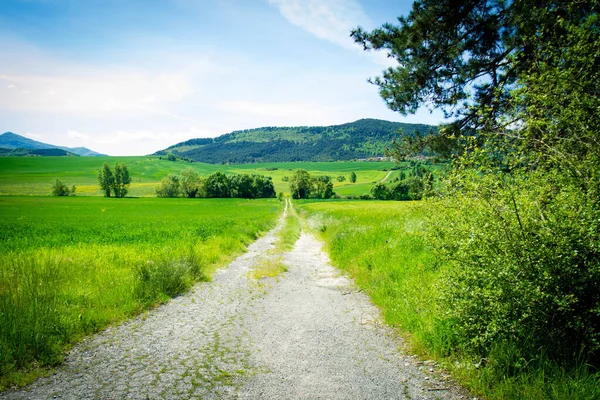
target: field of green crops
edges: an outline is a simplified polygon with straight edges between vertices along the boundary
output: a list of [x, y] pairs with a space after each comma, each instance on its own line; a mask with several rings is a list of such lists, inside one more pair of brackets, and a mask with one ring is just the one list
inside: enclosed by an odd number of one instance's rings
[[195, 282], [209, 279], [215, 268], [226, 263], [264, 232], [274, 226], [282, 205], [276, 200], [127, 198], [121, 199], [97, 197], [4, 197], [0, 198], [0, 363], [0, 386], [27, 381], [33, 366], [50, 366], [60, 361], [65, 347], [83, 336], [97, 331], [184, 292]]
[[[312, 175], [328, 175], [332, 177], [335, 191], [344, 196], [358, 196], [369, 193], [371, 187], [386, 176], [388, 170], [395, 165], [390, 162], [313, 162], [219, 165], [179, 161], [174, 162], [149, 156], [145, 157], [0, 157], [0, 195], [28, 195], [41, 196], [50, 195], [52, 185], [58, 177], [69, 186], [76, 185], [76, 196], [102, 196], [97, 180], [98, 171], [104, 162], [111, 164], [124, 161], [133, 177], [128, 196], [147, 197], [155, 196], [155, 188], [161, 179], [171, 173], [178, 173], [185, 168], [193, 168], [203, 177], [219, 170], [229, 174], [245, 173], [271, 176], [277, 192], [289, 192], [289, 184], [282, 179], [290, 176], [294, 170], [301, 168], [308, 170]], [[351, 172], [357, 173], [357, 183], [350, 183], [349, 177]], [[343, 176], [347, 179], [341, 183], [337, 181], [337, 176]]]

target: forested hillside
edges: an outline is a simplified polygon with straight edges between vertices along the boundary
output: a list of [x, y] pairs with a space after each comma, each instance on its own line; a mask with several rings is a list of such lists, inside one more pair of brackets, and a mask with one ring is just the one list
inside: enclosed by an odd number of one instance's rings
[[332, 126], [278, 127], [266, 127], [232, 132], [213, 139], [209, 138], [192, 139], [172, 146], [155, 154], [164, 155], [168, 153], [206, 163], [243, 163], [266, 162], [307, 161], [335, 161], [384, 156], [385, 148], [390, 145], [393, 139], [406, 135], [427, 134], [434, 126], [419, 124], [409, 124], [370, 119], [363, 119], [350, 123]]

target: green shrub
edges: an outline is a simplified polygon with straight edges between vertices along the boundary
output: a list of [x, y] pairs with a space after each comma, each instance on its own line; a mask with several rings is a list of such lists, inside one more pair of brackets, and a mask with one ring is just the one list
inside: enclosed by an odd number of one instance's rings
[[60, 180], [58, 179], [57, 178], [52, 188], [52, 195], [55, 196], [74, 196], [75, 194], [76, 189], [75, 185], [74, 185], [70, 188]]
[[466, 169], [451, 178], [443, 199], [432, 203], [435, 208], [430, 221], [429, 237], [440, 259], [452, 267], [443, 284], [443, 307], [446, 318], [453, 321], [459, 346], [486, 358], [498, 342], [516, 346], [524, 359], [534, 359], [541, 352], [562, 363], [572, 360], [583, 351], [590, 355], [598, 354], [600, 347], [600, 260], [600, 208], [596, 199], [587, 195], [559, 174], [554, 175], [543, 172], [482, 174], [475, 170]]

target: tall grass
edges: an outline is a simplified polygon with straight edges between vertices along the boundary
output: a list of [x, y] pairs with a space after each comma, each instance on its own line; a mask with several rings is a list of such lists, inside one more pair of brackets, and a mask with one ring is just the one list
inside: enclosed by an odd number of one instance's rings
[[402, 202], [358, 202], [338, 201], [320, 202], [302, 201], [297, 203], [298, 212], [307, 218], [308, 224], [325, 242], [333, 264], [350, 274], [380, 308], [387, 323], [401, 330], [407, 338], [412, 350], [423, 356], [437, 359], [474, 393], [492, 399], [600, 399], [600, 372], [585, 363], [564, 366], [558, 365], [541, 356], [534, 363], [524, 359], [520, 370], [507, 370], [506, 365], [514, 365], [513, 361], [519, 358], [518, 350], [509, 344], [498, 344], [488, 359], [474, 359], [455, 347], [456, 339], [452, 321], [446, 318], [440, 301], [441, 279], [449, 273], [448, 266], [439, 263], [431, 253], [421, 232], [428, 210], [421, 204]]
[[80, 338], [185, 292], [197, 281], [207, 280], [214, 269], [228, 261], [261, 233], [274, 226], [280, 204], [274, 200], [251, 201], [228, 199], [199, 200], [195, 199], [14, 198], [0, 198], [0, 361], [0, 386], [23, 383], [23, 373], [60, 362], [65, 348]]

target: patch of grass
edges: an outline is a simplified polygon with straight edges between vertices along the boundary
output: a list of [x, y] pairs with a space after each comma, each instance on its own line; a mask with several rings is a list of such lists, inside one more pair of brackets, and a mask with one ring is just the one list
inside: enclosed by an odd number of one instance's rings
[[266, 277], [270, 278], [279, 276], [282, 273], [288, 271], [288, 267], [283, 263], [280, 257], [275, 258], [268, 258], [261, 261], [249, 274], [250, 278], [259, 279]]
[[20, 198], [0, 197], [0, 375], [0, 388], [15, 384], [23, 384], [36, 376], [39, 367], [46, 368], [60, 362], [67, 347], [78, 339], [154, 306], [186, 291], [197, 281], [207, 280], [215, 269], [229, 261], [262, 233], [273, 227], [281, 206], [277, 200], [201, 199], [111, 199], [99, 197], [24, 197]]
[[287, 214], [283, 226], [277, 233], [278, 240], [274, 251], [279, 253], [292, 250], [293, 247], [300, 236], [301, 232], [301, 225], [297, 214], [293, 207], [290, 199], [286, 199], [287, 205]]
[[427, 358], [434, 358], [451, 371], [456, 378], [476, 394], [491, 399], [600, 399], [600, 373], [593, 367], [583, 364], [573, 367], [558, 366], [542, 356], [535, 363], [523, 360], [523, 367], [517, 371], [505, 371], [503, 358], [518, 359], [518, 351], [509, 345], [500, 345], [487, 360], [475, 359], [456, 350], [452, 322], [445, 318], [445, 311], [440, 305], [439, 282], [449, 271], [447, 266], [439, 263], [430, 251], [421, 232], [427, 210], [426, 203], [365, 201], [297, 201], [296, 206], [300, 215], [306, 217], [309, 227], [324, 240], [333, 264], [351, 275], [359, 287], [365, 291], [380, 308], [387, 323], [400, 330], [407, 339], [411, 350]]

